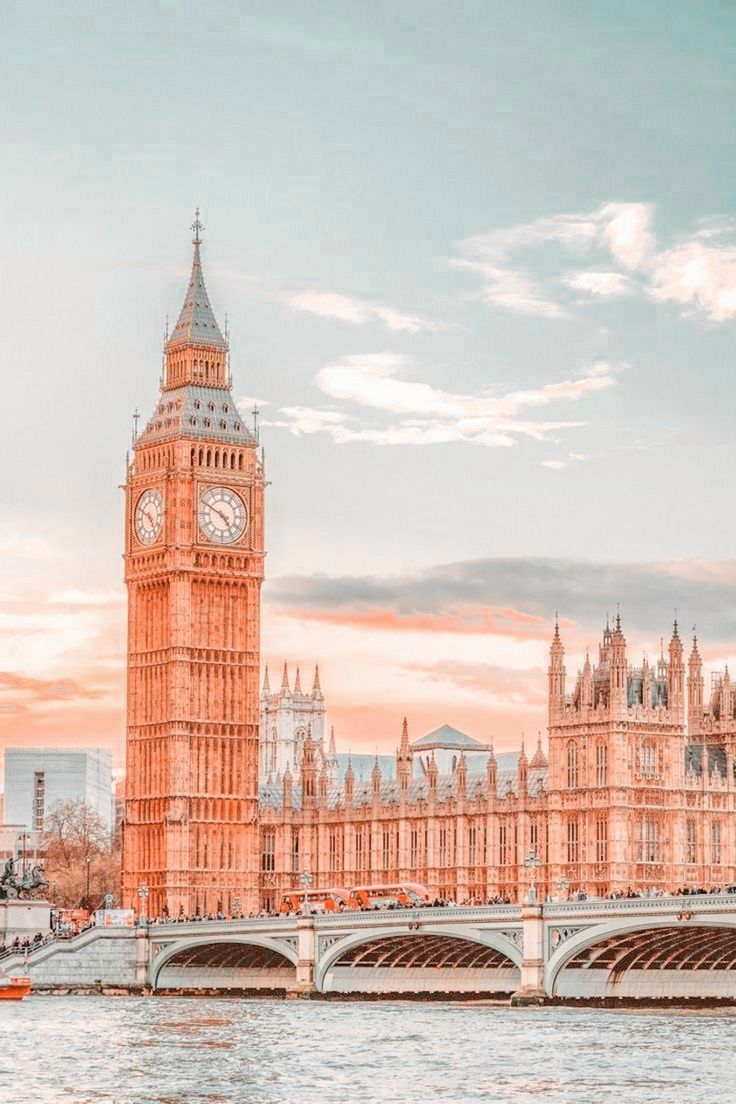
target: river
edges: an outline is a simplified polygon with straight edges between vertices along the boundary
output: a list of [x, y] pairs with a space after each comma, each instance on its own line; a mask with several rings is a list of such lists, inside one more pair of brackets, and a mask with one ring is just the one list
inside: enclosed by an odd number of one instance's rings
[[736, 1010], [611, 1011], [555, 1008], [522, 1010], [476, 1004], [388, 1002], [354, 1003], [290, 1002], [264, 1000], [31, 996], [20, 1004], [0, 1004], [0, 1101], [4, 1104], [328, 1104], [351, 1101], [522, 1104], [533, 1101], [548, 1104], [638, 1104], [642, 1102], [712, 1104], [734, 1100], [733, 1044]]

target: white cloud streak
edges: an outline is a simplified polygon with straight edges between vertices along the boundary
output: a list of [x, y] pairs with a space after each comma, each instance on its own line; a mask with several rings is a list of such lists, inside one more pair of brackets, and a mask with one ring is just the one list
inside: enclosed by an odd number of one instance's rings
[[[569, 290], [594, 299], [611, 299], [638, 293], [659, 301], [679, 304], [685, 315], [701, 315], [714, 322], [724, 322], [736, 317], [736, 229], [733, 223], [713, 222], [700, 225], [690, 236], [670, 248], [658, 248], [652, 227], [654, 209], [650, 203], [608, 203], [589, 213], [556, 215], [466, 239], [461, 245], [462, 257], [451, 262], [454, 267], [475, 273], [480, 278], [479, 300], [516, 313], [552, 318], [569, 317]], [[530, 271], [530, 253], [554, 250], [564, 255], [591, 259], [596, 266], [565, 270], [562, 260], [551, 276], [534, 276]], [[545, 264], [538, 262], [539, 271], [544, 272]]]
[[294, 308], [325, 318], [335, 319], [357, 326], [362, 326], [375, 321], [383, 324], [390, 332], [414, 334], [422, 332], [434, 332], [439, 328], [436, 323], [422, 316], [405, 313], [396, 309], [338, 293], [306, 289], [284, 293], [283, 300]]
[[[570, 404], [613, 386], [620, 368], [604, 362], [596, 363], [578, 376], [533, 388], [499, 393], [488, 391], [475, 395], [447, 391], [409, 377], [414, 369], [414, 362], [407, 356], [387, 352], [379, 354], [349, 356], [320, 370], [313, 382], [330, 399], [349, 404], [354, 410], [318, 409], [304, 406], [283, 408], [268, 424], [285, 428], [296, 435], [326, 432], [339, 444], [362, 441], [378, 445], [420, 445], [466, 441], [489, 447], [510, 447], [521, 437], [545, 441], [550, 434], [584, 424], [574, 419], [539, 420], [524, 416], [525, 412], [561, 403]], [[373, 424], [380, 414], [401, 418], [388, 425]]]

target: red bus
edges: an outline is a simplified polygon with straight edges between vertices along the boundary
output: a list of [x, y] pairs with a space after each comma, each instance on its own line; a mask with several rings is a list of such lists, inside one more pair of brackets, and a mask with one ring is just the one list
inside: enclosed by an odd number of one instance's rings
[[[322, 913], [329, 912], [336, 912], [355, 908], [355, 902], [351, 900], [351, 895], [343, 888], [327, 888], [320, 890], [312, 889], [306, 892], [307, 902], [310, 912]], [[283, 894], [279, 907], [279, 912], [283, 914], [296, 913], [301, 913], [304, 908], [305, 890], [290, 890]]]
[[407, 883], [391, 885], [369, 885], [359, 886], [353, 889], [350, 895], [355, 901], [358, 908], [369, 909], [379, 908], [417, 906], [425, 904], [429, 901], [429, 893], [426, 886], [416, 883]]

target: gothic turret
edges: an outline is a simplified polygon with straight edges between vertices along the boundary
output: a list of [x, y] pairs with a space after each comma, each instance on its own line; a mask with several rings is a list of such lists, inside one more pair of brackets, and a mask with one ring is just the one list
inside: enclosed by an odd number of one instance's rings
[[682, 642], [678, 630], [678, 624], [676, 618], [673, 627], [673, 631], [669, 646], [668, 691], [668, 707], [681, 715], [684, 711], [685, 668]]
[[290, 687], [289, 680], [287, 663], [285, 662], [284, 664], [282, 680], [280, 690], [282, 695], [290, 693]]
[[285, 809], [289, 809], [293, 807], [293, 778], [289, 766], [287, 765], [283, 778], [283, 804]]
[[321, 689], [319, 671], [319, 665], [316, 663], [313, 682], [312, 695], [313, 699], [317, 700], [321, 700], [323, 696]]
[[520, 797], [526, 794], [528, 781], [528, 762], [525, 749], [525, 742], [522, 736], [521, 749], [517, 765], [518, 791]]
[[344, 793], [346, 804], [352, 806], [354, 791], [354, 774], [351, 757], [349, 755], [347, 768], [344, 777]]
[[550, 662], [548, 670], [548, 688], [550, 721], [564, 710], [566, 673], [564, 663], [564, 648], [560, 637], [558, 617], [556, 615], [553, 640], [550, 649]]
[[405, 716], [403, 720], [401, 742], [396, 754], [397, 764], [397, 774], [403, 790], [407, 787], [412, 773], [413, 754], [410, 744], [409, 739], [407, 718]]
[[586, 648], [586, 655], [581, 677], [581, 694], [580, 703], [582, 708], [589, 709], [593, 707], [594, 703], [594, 691], [592, 671], [588, 650]]
[[456, 768], [457, 796], [464, 799], [467, 793], [468, 772], [467, 761], [464, 750], [461, 755]]
[[701, 717], [703, 711], [704, 695], [703, 664], [699, 653], [696, 635], [694, 633], [691, 653], [688, 662], [688, 707], [690, 724]]
[[269, 675], [268, 666], [266, 666], [265, 669], [262, 690], [263, 695], [270, 693]]
[[373, 768], [371, 776], [372, 789], [372, 793], [374, 801], [380, 799], [382, 779], [382, 774], [377, 754], [376, 754]]
[[610, 634], [609, 687], [609, 701], [612, 715], [621, 717], [625, 715], [627, 707], [628, 674], [626, 656], [626, 642], [621, 626], [621, 617], [617, 614], [613, 630]]
[[301, 695], [302, 691], [300, 676], [300, 670], [298, 666], [296, 670], [296, 675], [294, 687], [294, 695]]
[[533, 769], [542, 769], [548, 767], [548, 760], [543, 750], [541, 732], [538, 735], [537, 747], [534, 755], [530, 763], [530, 767]]

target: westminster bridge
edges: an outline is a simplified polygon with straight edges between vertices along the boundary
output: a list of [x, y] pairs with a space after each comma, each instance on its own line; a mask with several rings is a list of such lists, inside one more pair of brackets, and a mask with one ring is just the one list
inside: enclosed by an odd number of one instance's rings
[[[37, 990], [265, 993], [310, 997], [334, 994], [433, 995], [470, 994], [511, 998], [512, 1003], [537, 1003], [547, 999], [589, 1000], [718, 999], [736, 1001], [736, 895], [721, 894], [513, 905], [403, 909], [304, 916], [152, 923], [132, 928], [91, 928], [70, 940], [48, 942], [31, 953], [26, 964]], [[9, 973], [25, 969], [19, 956], [1, 961]]]

